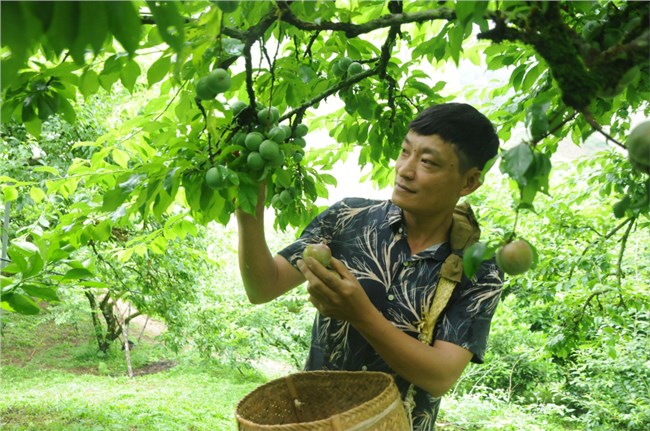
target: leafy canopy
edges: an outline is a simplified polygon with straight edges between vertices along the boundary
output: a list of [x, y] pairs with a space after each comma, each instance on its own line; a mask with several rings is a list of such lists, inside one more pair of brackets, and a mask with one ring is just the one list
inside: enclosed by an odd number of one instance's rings
[[[47, 204], [61, 198], [66, 211], [47, 215], [47, 225], [14, 232], [3, 282], [3, 307], [35, 312], [30, 296], [47, 300], [52, 291], [27, 287], [48, 268], [62, 264], [66, 269], [52, 284], [92, 277], [92, 264], [74, 258], [80, 249], [113, 239], [115, 228], [150, 225], [154, 219], [160, 228], [126, 244], [118, 258], [164, 252], [167, 241], [187, 235], [193, 223], [228, 222], [235, 210], [253, 211], [260, 181], [269, 185], [265, 205], [275, 207], [277, 227], [302, 226], [319, 211], [315, 203], [337, 179], [324, 172], [333, 162], [358, 149], [360, 166], [372, 165], [371, 179], [381, 186], [391, 184], [392, 164], [409, 121], [422, 106], [467, 97], [493, 120], [505, 142], [522, 123], [528, 134], [518, 144], [502, 150], [495, 161], [516, 187], [515, 210], [533, 210], [537, 193], [548, 193], [551, 157], [564, 137], [580, 143], [596, 131], [621, 150], [633, 117], [648, 112], [650, 96], [647, 49], [649, 41], [648, 9], [643, 2], [473, 2], [256, 1], [239, 3], [150, 1], [2, 2], [2, 122], [22, 125], [37, 143], [45, 123], [56, 115], [69, 123], [79, 122], [79, 107], [101, 93], [123, 88], [134, 96], [146, 94], [146, 102], [134, 109], [125, 105], [119, 124], [97, 138], [62, 145], [60, 153], [81, 153], [63, 167], [32, 160], [26, 178], [2, 174], [3, 201]], [[435, 72], [449, 63], [458, 65], [468, 61], [509, 78], [498, 84], [475, 89], [473, 94], [454, 94]], [[648, 214], [648, 179], [640, 173], [615, 179], [622, 184], [616, 215], [633, 221]], [[325, 128], [338, 146], [311, 150], [309, 129]], [[197, 90], [200, 81], [218, 68], [228, 74], [216, 91]], [[492, 254], [499, 241], [471, 253], [466, 269]], [[252, 133], [262, 133], [265, 151], [246, 139]], [[515, 238], [516, 222], [502, 240]], [[329, 112], [318, 110], [325, 101]]]

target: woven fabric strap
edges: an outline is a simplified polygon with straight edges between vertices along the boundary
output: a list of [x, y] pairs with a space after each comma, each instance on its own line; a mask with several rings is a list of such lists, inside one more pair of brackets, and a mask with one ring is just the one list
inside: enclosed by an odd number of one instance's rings
[[[471, 208], [466, 202], [455, 207], [450, 235], [450, 243], [452, 251], [443, 263], [440, 273], [440, 278], [434, 296], [433, 302], [429, 310], [423, 313], [422, 320], [418, 326], [419, 334], [418, 339], [423, 343], [429, 345], [433, 342], [434, 329], [440, 315], [447, 305], [453, 291], [462, 278], [463, 271], [462, 252], [480, 239], [480, 228]], [[412, 424], [411, 412], [414, 406], [414, 386], [412, 383], [408, 389], [404, 404]]]

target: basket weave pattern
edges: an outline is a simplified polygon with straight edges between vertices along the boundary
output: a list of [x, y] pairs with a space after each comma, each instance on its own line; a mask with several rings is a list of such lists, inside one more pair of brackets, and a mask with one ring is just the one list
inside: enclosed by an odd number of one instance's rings
[[240, 401], [237, 407], [236, 415], [240, 431], [370, 431], [407, 431], [411, 430], [397, 387], [389, 374], [377, 372], [311, 371], [292, 374], [269, 382], [257, 388]]

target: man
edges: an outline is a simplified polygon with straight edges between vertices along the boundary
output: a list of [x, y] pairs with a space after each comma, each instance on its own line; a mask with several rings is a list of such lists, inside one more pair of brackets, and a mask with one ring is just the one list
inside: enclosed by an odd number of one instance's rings
[[[501, 275], [493, 261], [485, 261], [471, 281], [464, 276], [455, 289], [435, 328], [433, 344], [418, 342], [418, 327], [431, 304], [439, 281], [442, 263], [452, 251], [449, 242], [454, 209], [460, 198], [470, 194], [480, 186], [481, 171], [488, 160], [498, 153], [498, 138], [490, 121], [468, 104], [449, 103], [433, 106], [423, 111], [411, 122], [395, 167], [396, 177], [391, 201], [377, 201], [360, 198], [345, 199], [328, 208], [309, 224], [298, 241], [273, 256], [266, 245], [263, 222], [263, 203], [258, 203], [256, 217], [238, 212], [240, 269], [249, 300], [254, 303], [268, 302], [307, 280], [310, 300], [318, 311], [312, 332], [312, 342], [306, 369], [384, 371], [393, 374], [404, 397], [410, 383], [416, 386], [412, 413], [414, 431], [433, 430], [441, 396], [452, 387], [470, 361], [482, 363], [491, 319], [499, 300], [502, 284]], [[312, 258], [302, 259], [302, 252], [308, 243], [327, 243], [332, 251], [332, 273]]]

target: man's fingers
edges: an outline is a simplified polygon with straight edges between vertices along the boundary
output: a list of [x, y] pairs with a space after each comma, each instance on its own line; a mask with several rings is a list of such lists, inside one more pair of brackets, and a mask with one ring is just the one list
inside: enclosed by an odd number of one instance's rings
[[344, 278], [341, 274], [342, 272], [349, 273], [349, 271], [345, 265], [340, 261], [332, 257], [330, 268], [324, 266], [313, 258], [309, 257], [305, 259], [306, 265], [312, 273], [327, 284], [331, 288], [335, 289], [338, 287], [335, 283]]
[[302, 259], [298, 261], [298, 266], [308, 282], [307, 289], [310, 295], [314, 296], [316, 300], [322, 303], [326, 301], [329, 302], [334, 301], [336, 297], [336, 293], [329, 288], [324, 282], [323, 278], [323, 272], [331, 277], [325, 268], [312, 258], [307, 258], [307, 262]]
[[331, 259], [331, 266], [335, 273], [339, 274], [340, 279], [341, 278], [348, 278], [348, 275], [351, 275], [351, 273], [345, 264], [341, 261], [333, 257]]

